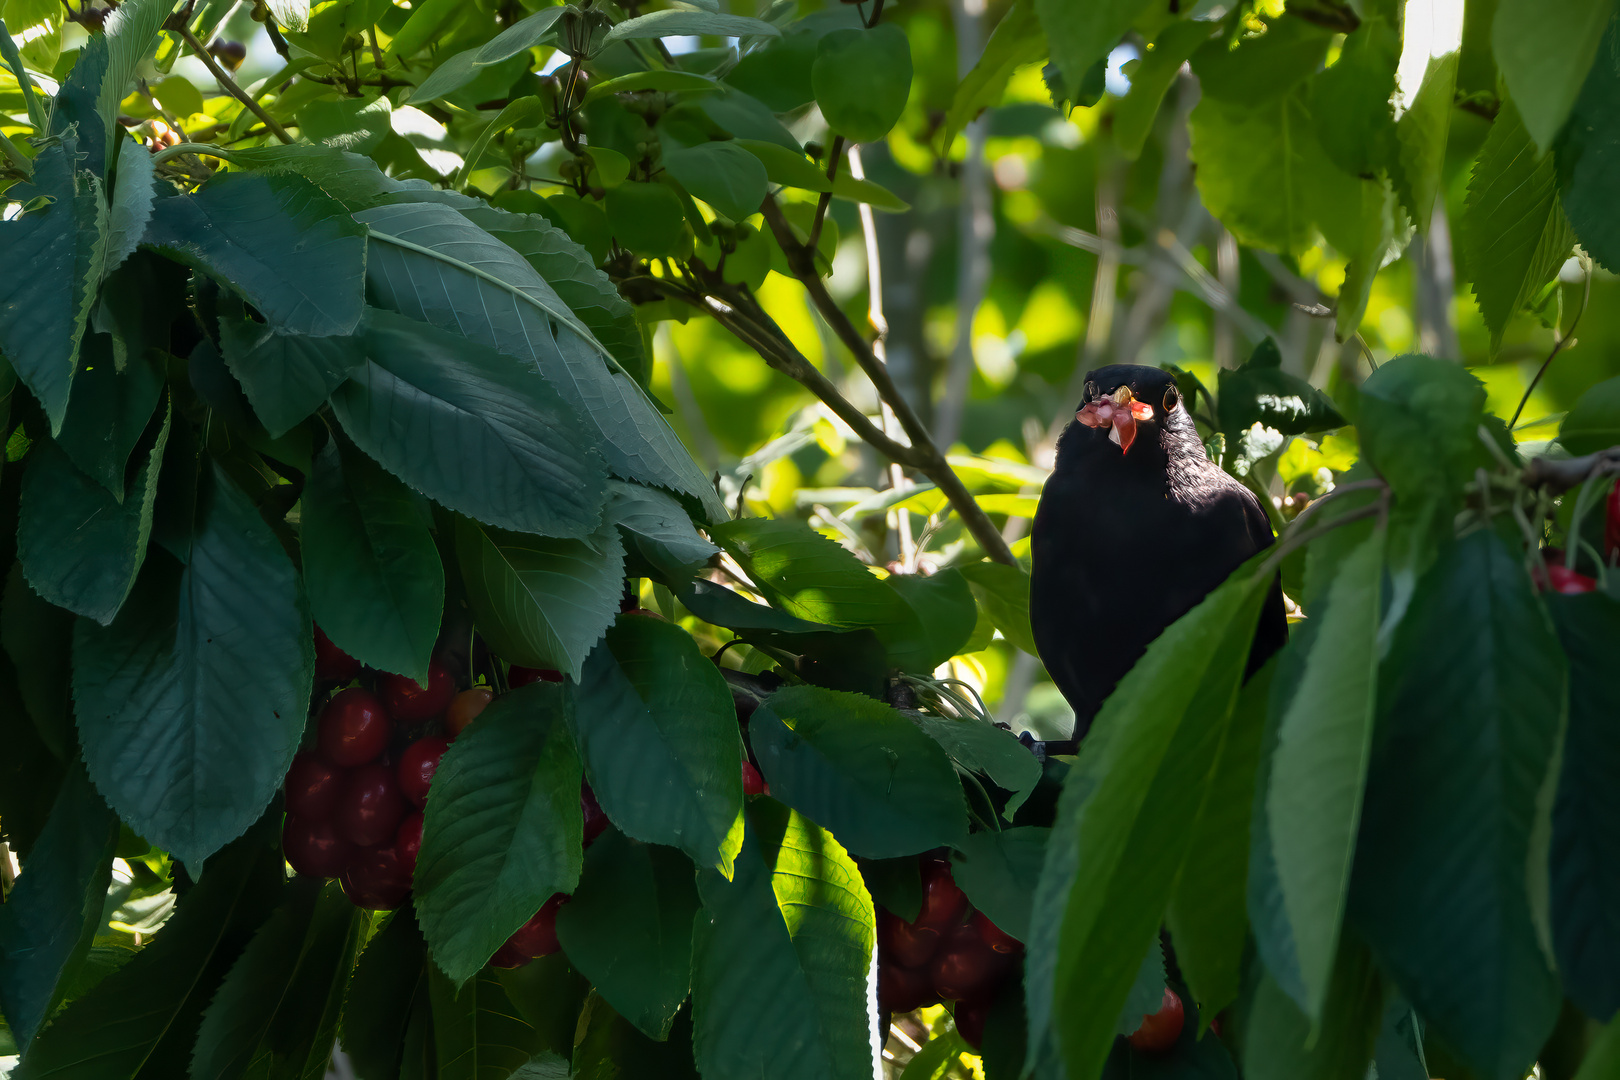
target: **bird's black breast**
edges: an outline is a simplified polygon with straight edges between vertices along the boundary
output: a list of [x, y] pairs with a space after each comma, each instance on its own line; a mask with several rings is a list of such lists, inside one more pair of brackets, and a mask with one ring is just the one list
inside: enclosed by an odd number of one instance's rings
[[[1066, 434], [1057, 467], [1044, 488], [1033, 527], [1031, 621], [1037, 647], [1050, 675], [1076, 712], [1076, 737], [1083, 735], [1105, 698], [1155, 637], [1217, 586], [1240, 564], [1273, 541], [1268, 522], [1254, 494], [1206, 459], [1195, 441], [1181, 448], [1141, 447], [1150, 453], [1125, 455], [1098, 433], [1082, 429]], [[1257, 641], [1256, 664], [1280, 647], [1287, 634], [1280, 587], [1274, 587]]]

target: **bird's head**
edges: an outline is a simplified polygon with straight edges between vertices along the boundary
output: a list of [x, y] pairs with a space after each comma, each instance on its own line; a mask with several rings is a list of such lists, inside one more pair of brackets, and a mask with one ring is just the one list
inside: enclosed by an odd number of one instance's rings
[[1180, 395], [1173, 377], [1162, 369], [1136, 365], [1109, 365], [1087, 373], [1083, 398], [1075, 420], [1088, 428], [1107, 429], [1109, 440], [1119, 446], [1122, 454], [1128, 453], [1137, 437], [1139, 424], [1158, 427], [1180, 405]]

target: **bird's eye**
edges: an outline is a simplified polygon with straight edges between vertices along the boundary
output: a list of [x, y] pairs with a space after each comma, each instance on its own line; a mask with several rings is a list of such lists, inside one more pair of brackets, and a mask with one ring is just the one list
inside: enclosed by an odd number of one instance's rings
[[1087, 381], [1084, 387], [1083, 398], [1083, 402], [1090, 402], [1098, 399], [1098, 389], [1095, 381]]
[[1163, 407], [1166, 413], [1173, 411], [1179, 403], [1180, 397], [1178, 389], [1173, 383], [1166, 390], [1163, 400]]

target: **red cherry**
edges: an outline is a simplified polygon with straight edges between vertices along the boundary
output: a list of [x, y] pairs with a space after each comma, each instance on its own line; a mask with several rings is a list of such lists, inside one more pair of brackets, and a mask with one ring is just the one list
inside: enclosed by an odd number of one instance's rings
[[413, 878], [422, 840], [423, 816], [419, 810], [407, 815], [402, 821], [396, 834], [395, 847], [402, 866], [407, 876]]
[[367, 847], [392, 841], [407, 810], [392, 769], [380, 762], [356, 768], [350, 775], [339, 798], [333, 818], [340, 834], [358, 846]]
[[344, 771], [307, 752], [300, 752], [295, 757], [285, 779], [285, 806], [289, 815], [312, 820], [327, 820], [333, 812], [345, 775]]
[[342, 886], [350, 901], [358, 907], [374, 910], [389, 910], [399, 906], [410, 893], [411, 877], [402, 864], [393, 843], [363, 849], [355, 854], [342, 876]]
[[491, 967], [510, 969], [521, 967], [531, 962], [531, 958], [521, 955], [508, 943], [503, 943], [497, 950], [488, 962]]
[[428, 683], [425, 687], [402, 675], [384, 674], [378, 679], [378, 691], [388, 711], [396, 720], [410, 722], [430, 719], [445, 711], [455, 694], [453, 677], [447, 668], [437, 660], [430, 664]]
[[741, 765], [745, 795], [769, 795], [769, 787], [755, 766], [746, 760]]
[[943, 1000], [963, 1000], [983, 995], [997, 983], [1011, 963], [1008, 954], [997, 953], [985, 944], [972, 924], [963, 924], [953, 929], [944, 939], [928, 967], [934, 988]]
[[995, 952], [1006, 954], [1016, 954], [1023, 951], [1023, 944], [997, 927], [981, 910], [975, 913], [970, 921], [970, 925], [974, 926], [982, 941]]
[[1596, 588], [1596, 582], [1593, 578], [1570, 569], [1562, 565], [1548, 565], [1546, 569], [1548, 581], [1552, 591], [1562, 594], [1573, 595], [1591, 592]]
[[1166, 986], [1159, 1011], [1145, 1017], [1137, 1030], [1129, 1036], [1129, 1041], [1136, 1050], [1151, 1054], [1163, 1053], [1176, 1043], [1182, 1031], [1185, 1019], [1183, 1002], [1175, 992]]
[[580, 801], [583, 823], [583, 843], [588, 846], [607, 829], [611, 823], [601, 807], [588, 783], [582, 783]]
[[360, 662], [337, 647], [316, 624], [313, 632], [315, 651], [315, 677], [318, 682], [347, 683], [357, 677], [361, 667]]
[[486, 687], [476, 687], [457, 694], [452, 700], [446, 711], [445, 724], [450, 733], [451, 738], [458, 736], [486, 708], [493, 698], [493, 691]]
[[936, 999], [928, 972], [924, 969], [907, 967], [894, 963], [879, 961], [877, 989], [879, 1008], [892, 1013], [906, 1013], [930, 1004]]
[[914, 923], [920, 927], [927, 927], [943, 933], [961, 921], [969, 906], [966, 896], [955, 883], [948, 863], [938, 860], [926, 860], [921, 867], [923, 898], [920, 914]]
[[957, 1031], [968, 1045], [976, 1050], [981, 1047], [987, 1019], [994, 1001], [987, 997], [959, 1001], [955, 1008], [953, 1016]]
[[318, 744], [321, 755], [332, 764], [347, 767], [358, 766], [375, 760], [386, 748], [393, 731], [393, 724], [378, 698], [363, 688], [355, 687], [341, 691], [330, 700], [321, 713], [318, 725]]
[[308, 820], [289, 816], [285, 822], [282, 840], [284, 857], [297, 873], [308, 877], [331, 878], [342, 874], [353, 850], [349, 842], [340, 835], [330, 820]]
[[567, 895], [559, 893], [549, 898], [539, 911], [510, 936], [506, 944], [520, 955], [533, 960], [554, 953], [560, 948], [555, 927], [557, 913], [561, 906], [571, 898]]
[[937, 930], [908, 923], [886, 909], [879, 907], [877, 929], [880, 955], [902, 966], [910, 968], [921, 968], [931, 959], [939, 944], [940, 936]]
[[400, 792], [418, 807], [425, 805], [433, 777], [450, 740], [442, 736], [428, 736], [413, 743], [402, 753], [397, 768], [397, 779]]
[[514, 690], [537, 681], [552, 682], [564, 682], [564, 677], [561, 672], [550, 669], [533, 668], [511, 665], [508, 671], [508, 687]]

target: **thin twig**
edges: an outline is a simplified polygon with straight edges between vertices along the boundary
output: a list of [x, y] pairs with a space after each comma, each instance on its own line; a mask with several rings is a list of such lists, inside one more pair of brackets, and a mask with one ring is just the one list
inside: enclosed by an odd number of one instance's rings
[[1387, 510], [1388, 489], [1374, 502], [1343, 515], [1315, 528], [1299, 533], [1290, 531], [1290, 535], [1277, 546], [1277, 550], [1262, 564], [1258, 576], [1269, 577], [1286, 558], [1300, 548], [1342, 526], [1374, 516], [1382, 516]]
[[178, 31], [183, 39], [214, 76], [220, 87], [239, 101], [264, 123], [267, 129], [284, 144], [292, 144], [295, 140], [281, 125], [235, 82], [233, 78], [223, 69], [189, 27], [182, 25]]
[[[863, 202], [858, 205], [867, 259], [868, 283], [868, 321], [875, 335], [871, 346], [876, 357], [886, 365], [886, 343], [889, 327], [884, 313], [882, 268], [874, 214], [871, 205]], [[897, 530], [899, 560], [910, 570], [915, 570], [917, 550], [914, 542], [910, 512], [904, 509], [891, 511], [891, 526]], [[891, 463], [887, 470], [890, 489], [902, 491], [910, 486], [900, 465]], [[851, 174], [858, 180], [864, 179], [864, 170], [858, 146], [851, 146], [848, 151]], [[892, 409], [884, 402], [880, 402], [880, 417], [883, 431], [892, 436], [895, 419]]]
[[1522, 469], [1521, 480], [1526, 486], [1546, 488], [1551, 494], [1566, 491], [1594, 476], [1620, 474], [1620, 446], [1615, 446], [1583, 457], [1568, 459], [1534, 458]]
[[[815, 266], [811, 250], [798, 241], [775, 199], [768, 194], [760, 207], [795, 276], [806, 289], [815, 307], [852, 355], [876, 388], [879, 398], [890, 406], [911, 444], [903, 458], [893, 456], [863, 434], [862, 438], [893, 460], [916, 468], [936, 484], [989, 558], [1010, 566], [1018, 563], [1000, 533], [957, 476], [908, 401], [899, 391], [886, 366], [874, 355], [868, 343], [827, 291]], [[894, 445], [892, 440], [883, 435], [883, 442]], [[768, 319], [755, 303], [759, 315]]]
[[1567, 333], [1558, 334], [1553, 347], [1527, 387], [1508, 425], [1510, 430], [1514, 428], [1532, 393], [1556, 356], [1565, 348], [1567, 343], [1573, 340], [1574, 333], [1589, 302], [1592, 277], [1591, 260], [1583, 254], [1580, 258], [1580, 264], [1584, 272], [1584, 287], [1581, 305], [1578, 309]]
[[836, 177], [838, 165], [843, 153], [846, 139], [841, 135], [835, 135], [830, 144], [829, 164], [826, 173], [829, 184], [829, 190], [820, 194], [808, 241], [808, 247], [812, 255], [817, 251], [820, 237], [832, 197], [831, 187]]

